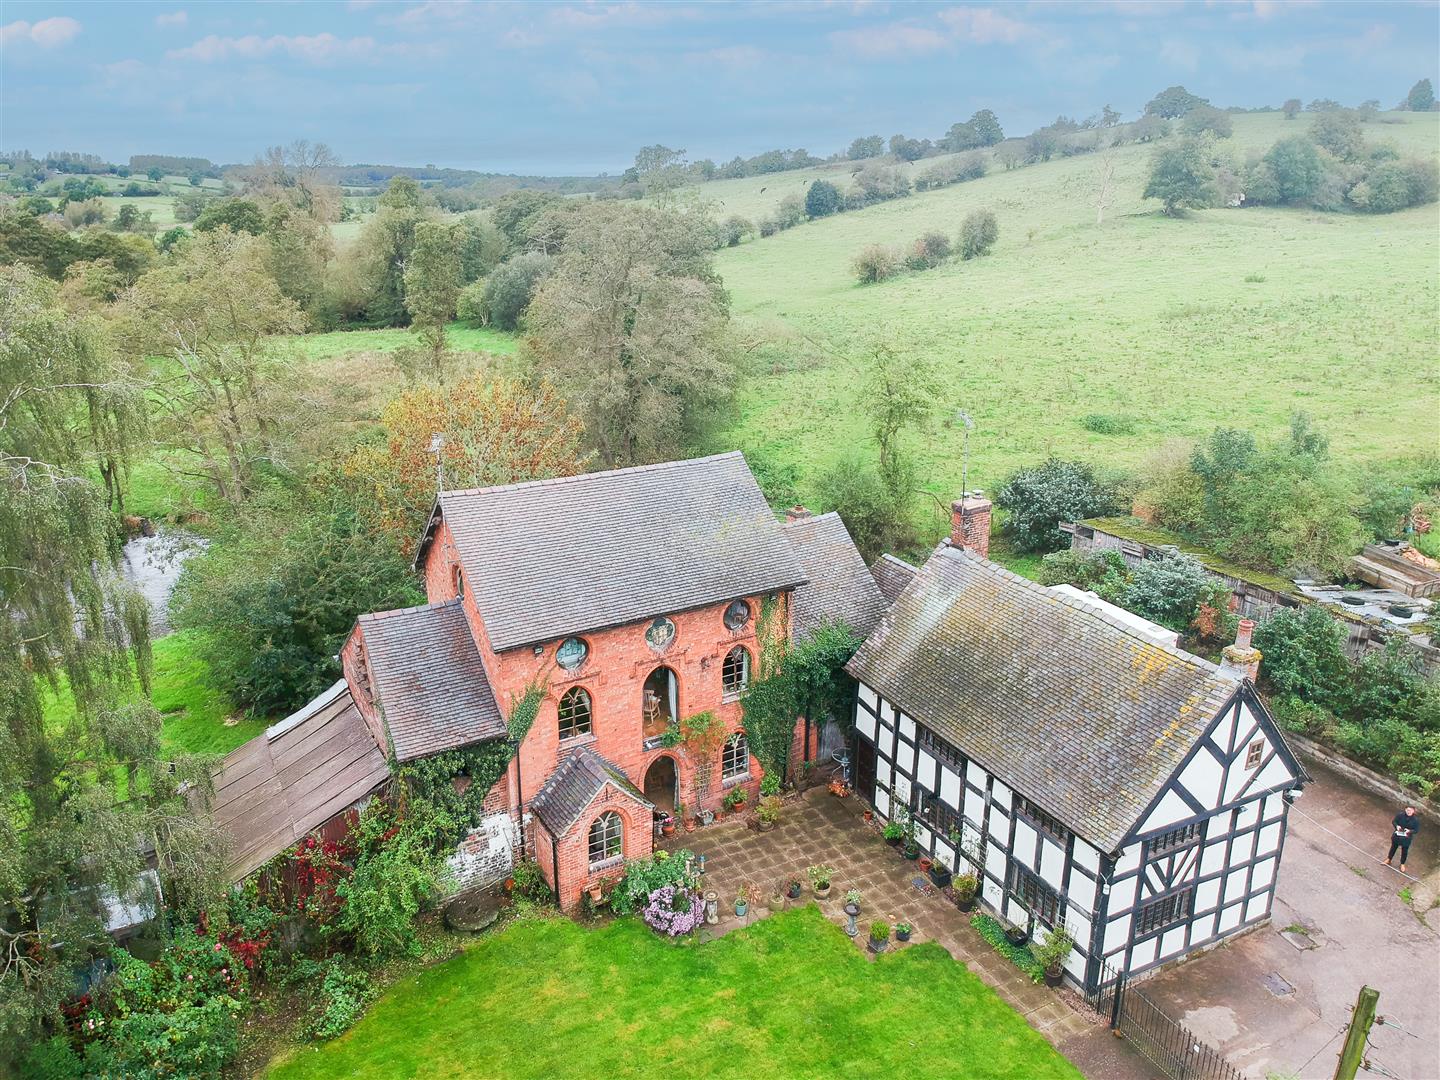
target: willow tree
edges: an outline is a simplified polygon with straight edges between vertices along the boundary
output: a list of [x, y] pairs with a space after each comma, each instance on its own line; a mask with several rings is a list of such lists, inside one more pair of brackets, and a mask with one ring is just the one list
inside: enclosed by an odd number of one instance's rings
[[177, 896], [201, 897], [215, 880], [214, 837], [187, 805], [178, 785], [207, 780], [203, 762], [165, 759], [160, 742], [160, 717], [133, 692], [149, 683], [148, 615], [144, 600], [115, 574], [120, 542], [104, 491], [89, 477], [94, 469], [115, 477], [142, 427], [141, 390], [110, 356], [94, 326], [70, 316], [57, 304], [55, 286], [22, 267], [0, 269], [0, 796], [6, 811], [0, 818], [0, 1048], [14, 1047], [49, 1018], [73, 985], [73, 973], [106, 939], [78, 896], [87, 885], [131, 897], [151, 850]]
[[152, 375], [150, 397], [158, 413], [156, 430], [161, 442], [173, 451], [172, 462], [177, 471], [207, 479], [221, 497], [233, 504], [242, 503], [256, 491], [262, 469], [284, 468], [293, 443], [285, 432], [297, 425], [306, 397], [292, 390], [290, 368], [275, 339], [304, 330], [305, 319], [297, 304], [284, 295], [266, 268], [267, 250], [264, 239], [219, 229], [191, 237], [172, 261], [142, 276], [114, 308], [113, 329], [117, 341], [137, 364], [146, 363]]

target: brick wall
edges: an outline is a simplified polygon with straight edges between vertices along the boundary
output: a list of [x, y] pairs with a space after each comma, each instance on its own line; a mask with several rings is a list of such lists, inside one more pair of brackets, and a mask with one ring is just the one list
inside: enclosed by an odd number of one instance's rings
[[[618, 878], [622, 871], [621, 862], [648, 856], [652, 852], [653, 832], [649, 809], [612, 787], [607, 787], [594, 801], [574, 827], [556, 842], [558, 858], [552, 852], [550, 837], [543, 827], [534, 828], [534, 840], [538, 862], [542, 873], [556, 891], [561, 908], [569, 912], [578, 907], [586, 889], [605, 880]], [[591, 868], [589, 860], [589, 831], [592, 823], [606, 811], [613, 811], [620, 815], [623, 824], [622, 841], [623, 858], [596, 869]], [[553, 876], [558, 860], [559, 884], [558, 889]]]
[[[759, 596], [746, 597], [753, 615], [739, 631], [728, 630], [722, 618], [728, 602], [686, 612], [665, 614], [676, 624], [676, 634], [667, 648], [657, 653], [644, 639], [650, 620], [582, 635], [590, 650], [584, 664], [576, 671], [565, 671], [554, 662], [559, 641], [497, 653], [490, 644], [471, 589], [466, 587], [462, 603], [502, 713], [507, 714], [537, 677], [547, 684], [547, 697], [506, 781], [511, 789], [506, 801], [512, 806], [526, 806], [554, 769], [561, 755], [573, 746], [588, 745], [621, 768], [642, 791], [647, 769], [661, 756], [676, 758], [681, 800], [692, 810], [698, 809], [694, 770], [678, 749], [644, 750], [642, 707], [644, 681], [657, 666], [668, 666], [677, 677], [680, 716], [713, 711], [732, 733], [741, 727], [739, 703], [723, 694], [721, 671], [726, 654], [738, 645], [750, 652], [752, 669], [758, 660], [756, 626], [761, 606]], [[456, 597], [459, 554], [447, 523], [437, 525], [422, 569], [429, 602], [437, 603]], [[578, 684], [589, 693], [592, 704], [592, 734], [560, 744], [558, 729], [558, 701], [563, 692]], [[717, 809], [729, 787], [722, 784], [720, 763], [717, 757], [707, 792], [699, 793], [698, 806]], [[752, 758], [749, 783], [752, 806], [762, 770]], [[777, 626], [789, 627], [788, 599], [785, 595]]]

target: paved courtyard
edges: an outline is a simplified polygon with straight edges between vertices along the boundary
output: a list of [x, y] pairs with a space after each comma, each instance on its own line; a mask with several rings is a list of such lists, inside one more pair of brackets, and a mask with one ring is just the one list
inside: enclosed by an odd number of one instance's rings
[[[847, 889], [858, 888], [863, 895], [856, 947], [864, 949], [871, 920], [908, 921], [915, 928], [911, 943], [935, 940], [991, 987], [1093, 1080], [1147, 1080], [1154, 1074], [1140, 1058], [1111, 1036], [1102, 1022], [1055, 991], [1035, 984], [1000, 955], [969, 926], [970, 916], [932, 886], [916, 864], [902, 859], [860, 815], [864, 807], [855, 799], [836, 799], [823, 787], [814, 787], [799, 798], [786, 800], [783, 818], [774, 831], [759, 833], [743, 820], [727, 821], [687, 834], [679, 831], [664, 844], [671, 849], [685, 848], [706, 856], [705, 888], [719, 895], [721, 922], [711, 933], [724, 934], [768, 915], [775, 883], [794, 877], [805, 883], [800, 903], [814, 903], [805, 869], [814, 863], [835, 869], [830, 897], [818, 903], [826, 916], [842, 928], [847, 922], [843, 909]], [[744, 919], [736, 918], [733, 903], [740, 884], [747, 881], [759, 887], [761, 899]], [[909, 947], [892, 941], [891, 949]]]
[[[1425, 881], [1410, 882], [1382, 864], [1394, 806], [1328, 769], [1306, 762], [1317, 783], [1307, 787], [1291, 817], [1270, 925], [1141, 983], [1142, 992], [1253, 1077], [1264, 1077], [1269, 1070], [1306, 1079], [1333, 1077], [1340, 1036], [1362, 983], [1379, 990], [1378, 1012], [1403, 1028], [1375, 1026], [1370, 1037], [1372, 1063], [1405, 1080], [1440, 1079], [1440, 933], [1440, 908], [1429, 908], [1440, 880], [1440, 823], [1424, 813], [1407, 870]], [[1305, 928], [1296, 938], [1299, 949], [1281, 932], [1291, 927]], [[1399, 894], [1409, 887], [1413, 905]]]

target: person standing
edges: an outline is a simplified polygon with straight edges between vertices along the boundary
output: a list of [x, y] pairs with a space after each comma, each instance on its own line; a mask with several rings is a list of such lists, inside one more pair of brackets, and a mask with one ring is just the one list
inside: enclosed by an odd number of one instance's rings
[[1390, 849], [1385, 861], [1385, 865], [1392, 865], [1392, 861], [1398, 849], [1400, 855], [1399, 871], [1405, 873], [1410, 845], [1419, 827], [1419, 822], [1414, 806], [1406, 806], [1402, 811], [1396, 814], [1392, 822], [1392, 833]]

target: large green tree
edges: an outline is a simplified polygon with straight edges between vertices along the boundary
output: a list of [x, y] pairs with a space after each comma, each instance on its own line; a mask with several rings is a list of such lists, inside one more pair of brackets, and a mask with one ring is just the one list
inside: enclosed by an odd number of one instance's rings
[[736, 377], [728, 337], [728, 298], [710, 261], [715, 229], [703, 210], [596, 203], [575, 216], [562, 255], [529, 306], [527, 318], [534, 358], [584, 420], [588, 439], [607, 465], [618, 466], [665, 459], [682, 451], [691, 436], [732, 393]]
[[176, 470], [206, 479], [226, 501], [238, 505], [254, 493], [262, 470], [285, 468], [291, 446], [282, 434], [292, 428], [304, 399], [284, 388], [290, 375], [275, 338], [303, 330], [306, 321], [295, 302], [285, 297], [267, 269], [265, 239], [222, 229], [193, 236], [170, 262], [142, 276], [114, 308], [113, 327], [118, 340], [136, 364], [144, 364], [153, 375], [150, 396], [158, 411], [157, 436], [172, 452]]
[[411, 325], [422, 343], [419, 367], [435, 382], [444, 383], [447, 348], [446, 327], [455, 316], [461, 282], [462, 264], [459, 237], [454, 226], [434, 221], [421, 221], [416, 224], [414, 246], [403, 270], [404, 302], [411, 319]]
[[1193, 139], [1186, 139], [1177, 146], [1160, 148], [1155, 152], [1143, 197], [1161, 199], [1164, 205], [1164, 213], [1168, 216], [1180, 216], [1185, 208], [1199, 209], [1213, 206], [1215, 198], [1215, 172], [1201, 143]]
[[22, 267], [0, 269], [0, 796], [7, 810], [0, 817], [0, 1066], [46, 1023], [58, 1021], [58, 1005], [73, 992], [74, 972], [107, 943], [82, 890], [107, 888], [134, 901], [148, 852], [153, 851], [172, 903], [197, 903], [213, 895], [221, 846], [181, 793], [189, 783], [197, 794], [209, 783], [205, 761], [163, 752], [158, 714], [145, 703], [132, 703], [135, 683], [149, 680], [148, 612], [144, 600], [114, 573], [120, 543], [102, 491], [87, 475], [96, 466], [121, 460], [142, 431], [143, 396], [124, 365], [113, 361], [95, 327], [75, 319], [58, 306], [54, 286]]

